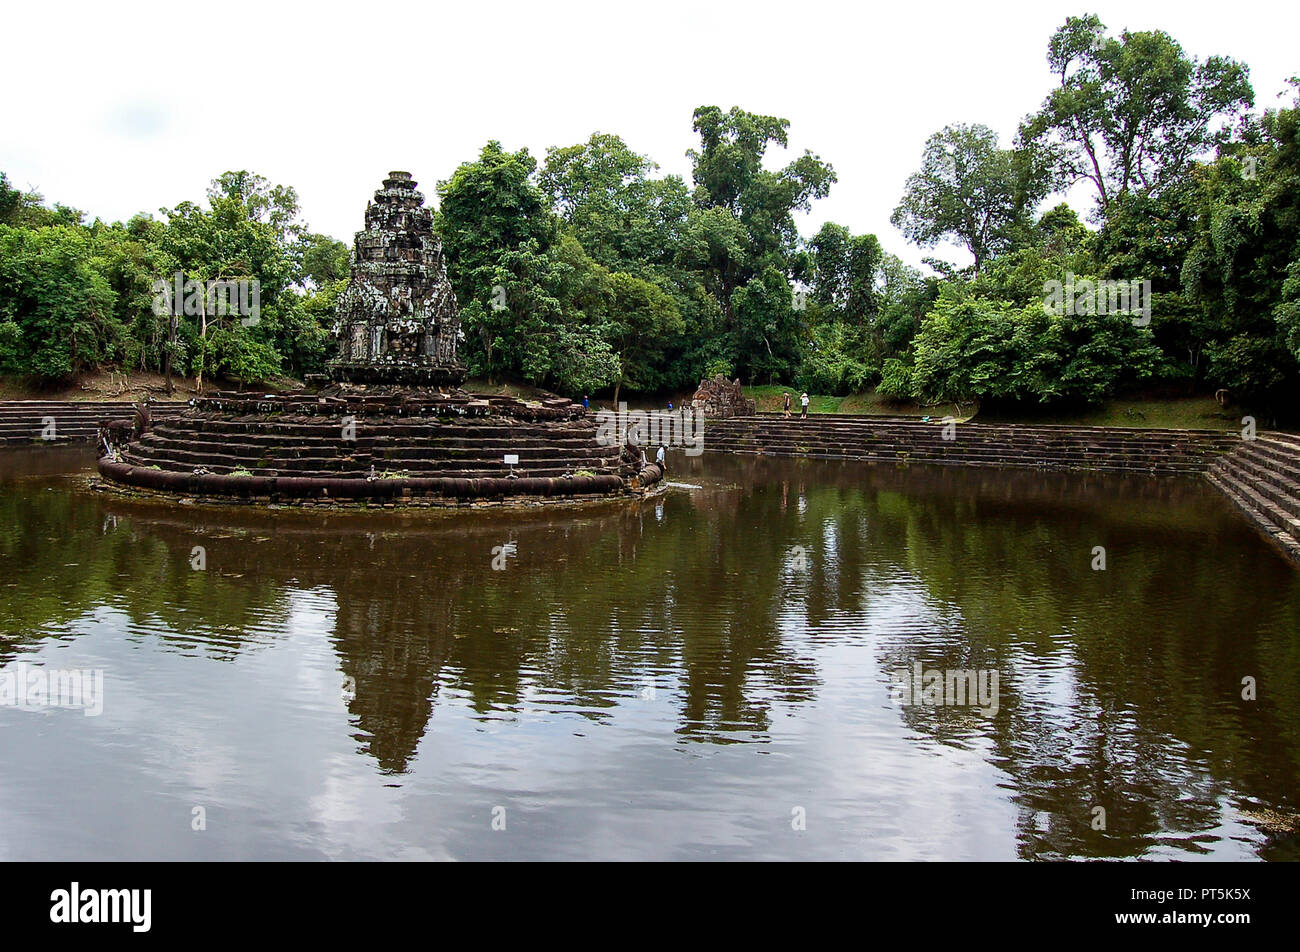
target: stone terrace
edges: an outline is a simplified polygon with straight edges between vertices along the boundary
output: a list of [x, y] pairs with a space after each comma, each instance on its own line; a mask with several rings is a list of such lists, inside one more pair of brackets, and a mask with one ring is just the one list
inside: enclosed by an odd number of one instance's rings
[[955, 440], [943, 440], [943, 423], [834, 414], [815, 414], [805, 419], [783, 419], [780, 414], [763, 414], [708, 422], [704, 444], [706, 451], [761, 454], [879, 462], [1134, 473], [1161, 476], [1203, 474], [1213, 461], [1241, 441], [1232, 433], [1203, 430], [1171, 430], [1057, 426], [955, 424]]
[[200, 468], [217, 475], [243, 470], [253, 475], [322, 478], [380, 476], [475, 478], [510, 476], [505, 454], [519, 455], [515, 476], [558, 477], [583, 471], [596, 475], [620, 473], [619, 446], [598, 446], [594, 420], [572, 401], [554, 399], [530, 405], [507, 397], [450, 396], [434, 400], [389, 396], [313, 397], [261, 397], [238, 394], [216, 394], [198, 401], [193, 412], [156, 422], [150, 432], [127, 448], [122, 461], [130, 465], [190, 474]]
[[[106, 421], [131, 423], [135, 417], [134, 404], [127, 402], [7, 401], [0, 403], [0, 446], [45, 443], [90, 442], [96, 440], [100, 423]], [[174, 415], [185, 409], [185, 403], [150, 403], [149, 410], [153, 420]], [[51, 418], [54, 424], [53, 439], [45, 439], [46, 423]]]

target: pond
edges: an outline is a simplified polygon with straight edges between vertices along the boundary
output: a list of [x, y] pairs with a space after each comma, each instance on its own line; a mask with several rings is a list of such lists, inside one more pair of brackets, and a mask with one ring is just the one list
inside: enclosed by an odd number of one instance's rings
[[[137, 502], [89, 489], [93, 458], [82, 451], [18, 450], [0, 454], [0, 702], [0, 859], [821, 859], [1300, 858], [1300, 575], [1204, 482], [714, 456], [670, 459], [672, 488], [654, 500], [539, 512], [309, 513]], [[83, 676], [81, 702], [66, 689]]]

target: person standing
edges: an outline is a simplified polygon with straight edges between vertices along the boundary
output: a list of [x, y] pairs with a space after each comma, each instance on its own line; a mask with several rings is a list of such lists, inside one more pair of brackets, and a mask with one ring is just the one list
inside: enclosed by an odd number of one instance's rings
[[791, 408], [792, 402], [791, 393], [787, 391], [784, 395], [783, 414], [783, 418], [789, 419], [791, 414]]
[[808, 393], [806, 391], [801, 394], [801, 414], [800, 419], [806, 419], [808, 411], [810, 400]]
[[589, 403], [588, 396], [584, 395], [582, 399], [582, 403], [584, 408], [584, 410], [589, 409]]
[[655, 461], [661, 471], [661, 474], [666, 474], [666, 453], [665, 448], [662, 444], [657, 451]]

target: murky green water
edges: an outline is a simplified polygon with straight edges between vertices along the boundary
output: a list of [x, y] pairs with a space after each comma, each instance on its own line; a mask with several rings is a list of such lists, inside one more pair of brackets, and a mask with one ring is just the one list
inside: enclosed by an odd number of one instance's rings
[[[1300, 575], [1200, 482], [869, 467], [847, 464], [679, 457], [671, 479], [694, 486], [641, 505], [510, 517], [487, 513], [329, 516], [141, 505], [85, 490], [86, 456], [35, 451], [0, 455], [0, 672], [103, 671], [102, 714], [45, 705], [0, 706], [0, 859], [165, 858], [722, 858], [1019, 859], [1062, 857], [1300, 859]], [[900, 702], [890, 678], [920, 669], [997, 673], [996, 707]], [[1245, 677], [1255, 678], [1257, 700], [1242, 700]], [[1095, 546], [1105, 547], [1106, 570], [1093, 570]]]

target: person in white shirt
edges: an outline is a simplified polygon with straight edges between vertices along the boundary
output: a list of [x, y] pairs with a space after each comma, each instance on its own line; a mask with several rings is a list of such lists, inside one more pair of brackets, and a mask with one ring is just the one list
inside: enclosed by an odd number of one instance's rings
[[801, 414], [800, 419], [806, 419], [808, 411], [810, 400], [809, 396], [807, 392], [803, 392], [801, 396]]
[[655, 461], [661, 470], [661, 473], [666, 473], [666, 454], [665, 447], [661, 445], [657, 451]]

